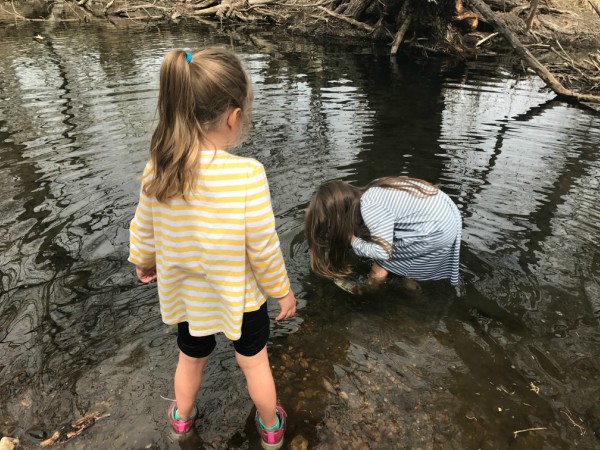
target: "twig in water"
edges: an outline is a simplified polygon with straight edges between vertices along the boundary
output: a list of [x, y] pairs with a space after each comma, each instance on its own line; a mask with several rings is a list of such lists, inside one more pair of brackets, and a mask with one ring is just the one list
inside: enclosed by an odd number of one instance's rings
[[546, 430], [548, 428], [544, 427], [534, 427], [536, 428], [531, 428], [514, 431], [513, 434], [514, 438], [517, 438], [518, 434], [525, 432], [542, 430]]
[[511, 392], [506, 389], [503, 385], [499, 385], [496, 389], [505, 393], [509, 395], [513, 395], [514, 393], [514, 391]]
[[573, 419], [568, 412], [564, 411], [560, 411], [567, 416], [572, 425], [578, 428], [581, 436], [584, 436], [586, 432], [585, 428], [577, 424]]
[[84, 431], [93, 425], [99, 420], [110, 416], [110, 414], [102, 414], [98, 412], [93, 412], [79, 419], [73, 421], [57, 431], [49, 438], [39, 443], [42, 448], [54, 444], [62, 443], [74, 437], [79, 435]]

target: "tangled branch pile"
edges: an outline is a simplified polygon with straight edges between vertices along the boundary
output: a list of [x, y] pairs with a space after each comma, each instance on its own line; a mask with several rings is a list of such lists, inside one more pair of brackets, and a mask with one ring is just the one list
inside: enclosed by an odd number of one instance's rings
[[[462, 0], [154, 0], [150, 2], [139, 0], [24, 0], [14, 4], [12, 0], [0, 0], [0, 20], [87, 22], [97, 20], [131, 20], [149, 22], [191, 20], [221, 22], [265, 23], [310, 34], [362, 37], [389, 43], [393, 55], [400, 47], [426, 55], [435, 54], [457, 55], [465, 58], [508, 54], [513, 51], [560, 96], [576, 100], [600, 101], [600, 9], [594, 0], [517, 0], [466, 0], [466, 7]], [[587, 9], [582, 8], [576, 1], [589, 3]], [[572, 90], [584, 91], [588, 94], [578, 94]]]

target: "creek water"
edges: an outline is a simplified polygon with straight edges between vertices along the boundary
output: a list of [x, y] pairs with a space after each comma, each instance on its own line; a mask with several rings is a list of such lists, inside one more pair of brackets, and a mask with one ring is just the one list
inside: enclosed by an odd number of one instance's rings
[[[61, 447], [65, 449], [259, 449], [251, 404], [230, 343], [223, 337], [206, 369], [195, 433], [182, 443], [171, 439], [166, 415], [177, 354], [174, 329], [161, 323], [155, 287], [138, 284], [128, 261], [128, 223], [132, 219], [155, 116], [158, 67], [166, 50], [217, 44], [234, 48], [244, 58], [255, 85], [254, 129], [249, 140], [235, 152], [259, 159], [267, 169], [282, 247], [299, 304], [298, 316], [286, 323], [273, 323], [270, 353], [279, 395], [289, 414], [287, 441], [317, 449], [367, 449], [442, 448], [468, 449], [599, 448], [600, 429], [600, 241], [600, 115], [557, 101], [534, 79], [518, 79], [493, 63], [390, 59], [384, 48], [334, 41], [312, 41], [290, 35], [209, 27], [149, 28], [132, 24], [129, 29], [28, 26], [0, 28], [0, 433], [21, 438], [22, 448], [33, 448], [62, 425], [93, 411], [111, 414]], [[464, 221], [460, 284], [456, 289], [446, 282], [424, 283], [420, 298], [406, 298], [391, 283], [375, 295], [353, 296], [310, 274], [302, 217], [313, 190], [334, 177], [361, 184], [385, 175], [408, 175], [439, 183], [459, 206]]]

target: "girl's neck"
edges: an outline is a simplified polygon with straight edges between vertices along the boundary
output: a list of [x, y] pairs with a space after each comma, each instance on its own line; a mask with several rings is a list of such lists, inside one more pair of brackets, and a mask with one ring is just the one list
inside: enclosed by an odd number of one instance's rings
[[200, 143], [200, 149], [212, 151], [219, 150], [225, 150], [232, 147], [236, 143], [241, 131], [241, 120], [234, 120], [229, 117], [235, 113], [231, 112], [220, 120], [207, 132], [203, 136]]
[[201, 141], [199, 144], [202, 151], [209, 151], [224, 150], [229, 147], [229, 141], [228, 137], [221, 134], [215, 133], [208, 133]]

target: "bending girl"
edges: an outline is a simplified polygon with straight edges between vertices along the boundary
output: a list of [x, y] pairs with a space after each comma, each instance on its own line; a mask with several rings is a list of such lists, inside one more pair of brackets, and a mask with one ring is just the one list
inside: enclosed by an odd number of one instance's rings
[[356, 254], [373, 260], [369, 281], [375, 285], [385, 279], [389, 272], [405, 277], [404, 282], [409, 289], [418, 289], [419, 285], [413, 281], [449, 279], [453, 285], [458, 283], [459, 273], [459, 258], [462, 224], [459, 210], [449, 197], [437, 187], [423, 180], [404, 177], [388, 177], [374, 180], [366, 186], [359, 187], [337, 180], [324, 183], [313, 196], [305, 216], [305, 228], [310, 250], [310, 266], [317, 275], [334, 280], [348, 277], [352, 273], [347, 250], [351, 247]]

